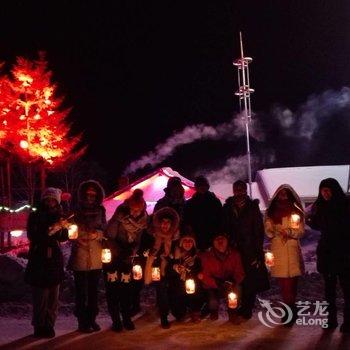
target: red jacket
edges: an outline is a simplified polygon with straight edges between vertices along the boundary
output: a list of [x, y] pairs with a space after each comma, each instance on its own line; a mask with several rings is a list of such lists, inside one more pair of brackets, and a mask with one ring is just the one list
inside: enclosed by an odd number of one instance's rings
[[245, 276], [240, 256], [237, 250], [230, 248], [228, 253], [224, 260], [218, 259], [212, 247], [210, 251], [205, 252], [200, 256], [202, 263], [202, 276], [203, 274], [202, 282], [205, 289], [214, 289], [218, 288], [216, 281], [217, 280], [234, 282], [235, 285], [240, 284], [243, 280]]

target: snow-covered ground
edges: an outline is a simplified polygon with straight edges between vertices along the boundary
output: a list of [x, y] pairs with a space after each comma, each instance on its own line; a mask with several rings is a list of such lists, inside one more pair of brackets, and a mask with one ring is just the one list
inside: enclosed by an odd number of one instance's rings
[[188, 321], [184, 323], [173, 322], [170, 330], [164, 330], [159, 327], [159, 321], [154, 312], [147, 312], [136, 319], [136, 330], [116, 333], [109, 329], [110, 321], [105, 315], [98, 318], [103, 331], [87, 335], [81, 334], [75, 331], [76, 326], [75, 321], [72, 317], [60, 316], [57, 321], [56, 330], [57, 335], [54, 339], [46, 340], [37, 340], [31, 336], [31, 329], [28, 318], [14, 319], [0, 319], [1, 337], [1, 343], [5, 345], [0, 349], [72, 349], [77, 350], [96, 349], [190, 349], [267, 349], [271, 350], [278, 349], [288, 350], [309, 349], [350, 349], [350, 338], [340, 334], [338, 330], [333, 332], [323, 331], [320, 327], [310, 326], [295, 326], [291, 329], [280, 326], [273, 328], [268, 328], [261, 324], [255, 315], [253, 319], [239, 325], [232, 324], [227, 319], [222, 317], [217, 321], [204, 320], [199, 324], [193, 324]]
[[[110, 330], [111, 322], [107, 312], [102, 282], [100, 297], [100, 312], [98, 320], [102, 327], [102, 332], [86, 335], [76, 332], [77, 324], [72, 312], [74, 307], [73, 302], [72, 276], [68, 273], [61, 292], [61, 305], [56, 325], [56, 338], [48, 340], [38, 340], [32, 337], [30, 292], [20, 281], [14, 280], [10, 272], [13, 268], [7, 266], [8, 270], [6, 274], [8, 283], [0, 283], [0, 349], [7, 349], [102, 349], [142, 349], [146, 348], [159, 349], [185, 349], [189, 348], [214, 349], [294, 349], [350, 349], [350, 337], [342, 336], [338, 329], [332, 332], [323, 330], [320, 326], [295, 326], [291, 328], [280, 326], [269, 328], [265, 326], [258, 320], [257, 313], [262, 308], [258, 305], [253, 319], [238, 325], [229, 322], [223, 305], [220, 313], [220, 317], [218, 321], [203, 320], [200, 324], [193, 324], [188, 320], [183, 323], [173, 321], [170, 330], [164, 330], [160, 328], [155, 306], [155, 293], [152, 287], [145, 288], [142, 292], [142, 306], [143, 312], [134, 318], [136, 331], [124, 331], [118, 334]], [[309, 230], [302, 241], [302, 247], [306, 270], [306, 274], [300, 279], [298, 291], [298, 300], [309, 301], [323, 300], [323, 282], [321, 276], [316, 272], [315, 253], [316, 243], [319, 233]], [[261, 294], [260, 298], [272, 301], [280, 300], [277, 284], [272, 280], [271, 289]], [[338, 300], [340, 306], [342, 302], [341, 294]], [[340, 313], [338, 322], [342, 323], [342, 317]], [[5, 265], [0, 271], [5, 271]], [[23, 261], [19, 260], [20, 265]]]

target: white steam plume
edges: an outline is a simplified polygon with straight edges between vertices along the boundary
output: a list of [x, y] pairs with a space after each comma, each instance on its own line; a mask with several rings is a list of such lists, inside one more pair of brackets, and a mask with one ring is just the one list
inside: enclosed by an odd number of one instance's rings
[[272, 112], [276, 117], [283, 129], [285, 134], [288, 136], [302, 137], [311, 140], [314, 134], [323, 123], [330, 119], [333, 115], [342, 110], [350, 107], [350, 88], [344, 86], [340, 91], [328, 90], [318, 95], [311, 95], [304, 104], [301, 105], [297, 112], [293, 113], [290, 109], [279, 106], [274, 108]]
[[[239, 179], [243, 179], [243, 180], [247, 178], [247, 157], [245, 154], [244, 156], [232, 157], [227, 159], [224, 166], [218, 170], [206, 171], [201, 171], [201, 175], [203, 175], [208, 179], [210, 184], [214, 185], [218, 183], [222, 184], [223, 183], [232, 183]], [[252, 168], [256, 168], [259, 160], [256, 156], [251, 157], [251, 162]]]
[[[145, 167], [148, 163], [152, 166], [159, 164], [174, 153], [178, 147], [201, 140], [207, 140], [230, 139], [238, 138], [244, 135], [245, 129], [241, 114], [237, 114], [228, 122], [219, 124], [215, 127], [202, 124], [199, 124], [185, 127], [182, 131], [176, 133], [171, 136], [164, 142], [157, 145], [154, 150], [147, 153], [137, 160], [130, 163], [123, 173], [127, 174], [136, 171], [136, 170]], [[251, 137], [259, 141], [264, 141], [264, 135], [260, 126], [260, 125], [256, 119], [252, 119], [250, 123], [250, 133]]]

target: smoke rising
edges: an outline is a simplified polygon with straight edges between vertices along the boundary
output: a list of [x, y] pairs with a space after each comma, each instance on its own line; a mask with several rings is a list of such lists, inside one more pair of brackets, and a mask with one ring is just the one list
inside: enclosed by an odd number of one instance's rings
[[[201, 174], [205, 176], [209, 181], [210, 184], [214, 185], [218, 183], [233, 183], [234, 180], [242, 179], [246, 179], [248, 177], [247, 164], [247, 156], [246, 155], [242, 156], [236, 157], [231, 157], [226, 160], [225, 165], [221, 168], [217, 170], [211, 171], [213, 170], [207, 170], [201, 171]], [[252, 169], [256, 168], [256, 167], [259, 162], [258, 158], [254, 156], [255, 157], [251, 157], [251, 161]]]
[[[171, 136], [164, 142], [157, 145], [154, 150], [147, 153], [137, 160], [130, 163], [123, 173], [125, 174], [131, 173], [148, 165], [154, 166], [160, 163], [173, 154], [180, 146], [192, 143], [201, 140], [216, 140], [225, 139], [229, 140], [239, 138], [245, 134], [245, 128], [242, 114], [237, 114], [228, 122], [222, 123], [216, 126], [211, 126], [200, 124], [185, 127], [182, 131], [176, 133]], [[261, 127], [257, 119], [252, 119], [249, 124], [251, 137], [259, 141], [263, 141], [265, 136]]]
[[319, 95], [311, 95], [304, 104], [303, 103], [294, 114], [290, 109], [284, 107], [278, 106], [273, 109], [272, 113], [280, 124], [286, 136], [291, 136], [305, 138], [310, 141], [321, 125], [329, 120], [332, 116], [346, 108], [350, 107], [350, 88], [344, 86], [340, 91], [328, 90]]
[[[336, 114], [350, 107], [350, 88], [344, 87], [338, 91], [328, 90], [318, 95], [313, 94], [307, 98], [306, 102], [301, 105], [293, 112], [290, 108], [280, 105], [275, 106], [268, 115], [254, 115], [249, 124], [251, 137], [259, 142], [260, 155], [252, 158], [252, 163], [256, 168], [266, 165], [270, 165], [281, 160], [290, 164], [292, 162], [296, 163], [301, 156], [305, 161], [307, 153], [312, 152], [312, 145], [315, 133]], [[133, 172], [148, 165], [155, 166], [169, 157], [181, 146], [202, 140], [235, 140], [245, 135], [245, 127], [242, 114], [235, 114], [230, 121], [214, 126], [200, 124], [189, 126], [171, 136], [162, 143], [158, 144], [154, 149], [128, 165], [124, 172], [126, 174]], [[228, 159], [223, 167], [216, 171], [207, 171], [206, 174], [212, 182], [217, 179], [232, 181], [232, 178], [247, 178], [245, 155]], [[277, 122], [278, 129], [271, 129], [270, 126], [273, 121]], [[263, 151], [272, 149], [276, 151], [270, 151], [262, 157]]]

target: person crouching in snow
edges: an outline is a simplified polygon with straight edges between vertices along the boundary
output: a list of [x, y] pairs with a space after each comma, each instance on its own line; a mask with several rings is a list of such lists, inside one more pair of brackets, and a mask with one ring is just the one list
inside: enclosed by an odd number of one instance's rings
[[30, 243], [28, 263], [25, 272], [25, 281], [32, 286], [33, 298], [33, 313], [32, 324], [34, 327], [34, 337], [50, 338], [55, 336], [54, 325], [57, 317], [59, 286], [64, 277], [64, 263], [62, 254], [59, 243], [68, 239], [68, 232], [62, 223], [61, 193], [60, 189], [50, 187], [43, 192], [40, 205], [37, 211], [32, 211], [28, 219], [27, 228], [27, 235]]
[[149, 285], [152, 281], [156, 281], [157, 307], [158, 305], [161, 321], [161, 326], [164, 328], [169, 328], [168, 315], [170, 306], [169, 303], [169, 294], [168, 265], [175, 247], [175, 241], [178, 237], [178, 231], [180, 219], [179, 216], [175, 210], [169, 207], [164, 207], [153, 214], [152, 231], [154, 238], [154, 243], [152, 248], [149, 252], [146, 263], [145, 272], [145, 284]]
[[[203, 294], [201, 286], [197, 276], [201, 269], [201, 263], [197, 253], [195, 237], [193, 233], [185, 233], [181, 235], [177, 245], [176, 245], [173, 259], [171, 259], [168, 270], [169, 290], [169, 295], [170, 309], [173, 315], [178, 319], [183, 319], [189, 309], [192, 321], [196, 323], [200, 321], [200, 312], [203, 302]], [[189, 295], [186, 291], [186, 280], [192, 279], [194, 283], [194, 290]]]
[[298, 276], [302, 275], [304, 271], [304, 264], [299, 239], [304, 235], [304, 214], [302, 205], [299, 197], [290, 185], [284, 184], [279, 187], [275, 192], [267, 209], [265, 220], [265, 231], [267, 236], [271, 241], [271, 248], [274, 258], [274, 266], [271, 267], [271, 276], [276, 277], [281, 291], [283, 302], [287, 304], [292, 313], [292, 318], [288, 322], [289, 309], [282, 318], [282, 323], [288, 326], [292, 326], [297, 318], [297, 311], [295, 303], [297, 294], [297, 288]]
[[[208, 251], [201, 253], [202, 271], [198, 276], [200, 279], [207, 294], [207, 297], [211, 320], [218, 320], [218, 315], [219, 303], [221, 298], [227, 298], [228, 293], [232, 291], [239, 295], [240, 294], [241, 284], [245, 276], [243, 267], [240, 255], [236, 249], [229, 247], [229, 236], [225, 233], [216, 233], [213, 237], [212, 247]], [[233, 315], [230, 308], [228, 312], [230, 320]]]
[[89, 333], [100, 330], [100, 326], [96, 323], [96, 318], [99, 311], [98, 306], [98, 287], [101, 275], [102, 267], [101, 257], [102, 247], [102, 242], [106, 225], [106, 216], [105, 209], [102, 204], [104, 197], [104, 190], [100, 184], [94, 180], [90, 180], [80, 183], [78, 190], [78, 209], [75, 214], [74, 221], [78, 227], [78, 238], [72, 241], [72, 249], [69, 261], [68, 266], [74, 273], [75, 291], [75, 315], [78, 320], [78, 331], [85, 333]]
[[139, 307], [140, 292], [143, 285], [143, 281], [137, 281], [132, 279], [132, 269], [134, 260], [137, 252], [143, 249], [140, 247], [142, 236], [148, 225], [148, 215], [146, 211], [146, 203], [143, 197], [143, 191], [137, 188], [130, 197], [122, 204], [118, 206], [113, 216], [108, 223], [105, 234], [108, 238], [112, 253], [112, 259], [110, 263], [104, 264], [104, 272], [106, 291], [106, 296], [108, 308], [113, 323], [112, 329], [117, 332], [122, 331], [123, 327], [128, 330], [134, 330], [135, 326], [131, 319], [132, 311], [132, 307]]

